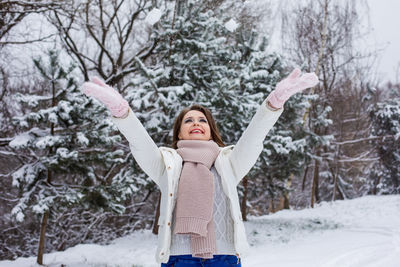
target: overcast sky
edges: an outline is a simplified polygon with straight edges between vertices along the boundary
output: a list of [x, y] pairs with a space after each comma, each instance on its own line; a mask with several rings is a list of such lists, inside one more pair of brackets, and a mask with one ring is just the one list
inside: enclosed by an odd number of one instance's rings
[[[370, 33], [367, 40], [361, 43], [367, 46], [364, 48], [360, 47], [361, 50], [368, 48], [368, 51], [379, 50], [380, 60], [377, 66], [381, 81], [384, 82], [390, 80], [394, 82], [400, 82], [400, 77], [395, 77], [397, 69], [397, 76], [400, 76], [400, 0], [331, 0], [334, 1], [367, 1], [369, 8], [369, 25], [367, 20], [364, 27], [371, 26]], [[246, 2], [254, 7], [254, 12], [262, 12], [266, 2], [268, 2], [276, 5], [272, 13], [273, 20], [268, 19], [263, 28], [260, 30], [272, 35], [272, 46], [279, 47], [279, 39], [278, 37], [280, 28], [277, 21], [281, 20], [277, 16], [279, 12], [276, 12], [278, 6], [289, 6], [289, 3], [294, 3], [295, 0], [249, 0]], [[23, 58], [23, 66], [26, 66], [26, 58]], [[25, 51], [20, 51], [21, 54], [26, 54], [26, 47]], [[363, 17], [367, 17], [366, 14], [359, 14]], [[361, 12], [366, 12], [364, 8]], [[269, 15], [265, 15], [266, 19]], [[44, 31], [41, 27], [40, 31]], [[32, 24], [37, 26], [37, 23]], [[31, 32], [35, 32], [33, 29]]]
[[[382, 80], [388, 80], [400, 82], [400, 77], [396, 77], [396, 68], [400, 68], [400, 29], [399, 31], [400, 23], [400, 0], [368, 0], [370, 11], [371, 26], [373, 27], [373, 31], [371, 32], [371, 36], [378, 48], [383, 48], [382, 55], [379, 66], [379, 71], [381, 74]], [[400, 71], [399, 69], [397, 75], [400, 75]]]
[[[368, 11], [363, 4], [359, 5], [360, 9], [359, 16], [363, 18], [364, 22], [360, 27], [362, 32], [370, 33], [361, 40], [359, 50], [362, 52], [371, 51], [378, 51], [379, 60], [376, 65], [379, 79], [383, 83], [389, 80], [393, 82], [400, 82], [400, 77], [396, 77], [396, 68], [398, 76], [400, 73], [400, 0], [355, 0], [358, 1], [367, 1], [369, 9], [369, 14], [367, 14]], [[271, 46], [274, 49], [280, 50], [280, 19], [278, 10], [281, 8], [286, 8], [293, 4], [295, 0], [248, 0], [247, 2], [254, 7], [253, 11], [258, 12], [263, 10], [267, 1], [272, 7], [272, 21], [269, 16], [265, 16], [265, 20], [264, 27], [259, 30], [272, 35]], [[353, 0], [332, 0], [333, 2], [338, 1], [355, 1]], [[305, 3], [309, 2], [306, 0]]]

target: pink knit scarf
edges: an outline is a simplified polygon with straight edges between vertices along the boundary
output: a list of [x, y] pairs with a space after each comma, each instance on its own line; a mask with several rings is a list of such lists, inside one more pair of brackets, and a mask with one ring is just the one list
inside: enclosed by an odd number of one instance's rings
[[219, 147], [214, 141], [190, 140], [180, 140], [177, 144], [177, 151], [183, 160], [183, 166], [179, 182], [178, 193], [176, 207], [176, 222], [174, 232], [176, 234], [191, 234], [192, 257], [212, 258], [216, 251], [216, 239], [213, 218], [214, 184], [214, 177], [210, 170], [216, 159], [219, 153]]

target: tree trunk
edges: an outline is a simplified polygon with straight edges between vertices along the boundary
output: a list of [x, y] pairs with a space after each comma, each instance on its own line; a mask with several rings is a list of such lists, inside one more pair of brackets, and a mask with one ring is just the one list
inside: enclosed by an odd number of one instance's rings
[[243, 196], [241, 204], [241, 210], [243, 221], [247, 221], [247, 186], [248, 184], [247, 177], [246, 175], [243, 179], [243, 188], [244, 186]]
[[[314, 71], [317, 76], [319, 76], [320, 66], [321, 68], [321, 62], [323, 58], [325, 49], [326, 48], [327, 32], [327, 28], [328, 8], [329, 2], [330, 1], [326, 0], [324, 2], [324, 17], [323, 26], [321, 34], [321, 44], [319, 48], [318, 57], [316, 65], [315, 71]], [[303, 117], [303, 125], [305, 125], [310, 112], [311, 104], [311, 100], [307, 101], [310, 105], [306, 110]], [[311, 90], [310, 94], [314, 94], [315, 92], [314, 87], [312, 87]]]
[[[324, 17], [323, 26], [321, 34], [321, 44], [319, 48], [319, 52], [315, 70], [315, 74], [319, 77], [320, 66], [321, 68], [321, 63], [324, 53], [326, 47], [327, 33], [327, 26], [328, 10], [329, 0], [324, 0]], [[311, 202], [311, 207], [314, 208], [314, 200], [319, 201], [318, 184], [319, 168], [319, 164], [318, 160], [315, 160], [315, 163], [312, 183]], [[311, 108], [311, 101], [309, 100], [310, 105], [307, 109], [303, 117], [303, 125], [305, 125]], [[314, 86], [309, 93], [313, 94], [315, 93]], [[317, 154], [318, 158], [320, 154], [318, 149]], [[318, 135], [317, 131], [314, 132]]]
[[[289, 197], [288, 191], [285, 191], [283, 195], [280, 200], [280, 209], [288, 209], [290, 208]], [[292, 174], [291, 173], [287, 182], [287, 190], [289, 190], [290, 189], [293, 178], [294, 175]]]
[[344, 198], [344, 192], [342, 192], [340, 185], [340, 178], [338, 178], [338, 182], [337, 193], [339, 197], [339, 199], [343, 200]]
[[332, 200], [335, 201], [336, 201], [337, 197], [336, 198], [338, 187], [337, 176], [335, 173], [334, 182], [333, 193]]
[[381, 179], [381, 175], [380, 177], [379, 175], [374, 184], [374, 186], [372, 192], [373, 195], [376, 195], [377, 193], [377, 187], [379, 184]]
[[40, 235], [38, 252], [37, 261], [38, 264], [43, 265], [43, 259], [45, 240], [45, 235], [49, 211], [45, 211], [45, 213], [43, 214], [41, 226]]
[[160, 214], [160, 208], [161, 196], [161, 192], [159, 195], [157, 207], [154, 221], [153, 226], [153, 228], [152, 233], [156, 235], [158, 235], [158, 222]]
[[268, 211], [269, 209], [269, 213], [274, 213], [275, 211], [275, 207], [273, 199], [270, 199], [269, 207]]
[[309, 167], [307, 164], [304, 174], [302, 184], [302, 190], [303, 192], [305, 188], [306, 178], [308, 173]]
[[315, 159], [315, 164], [314, 169], [312, 186], [311, 197], [311, 206], [313, 209], [315, 201], [316, 202], [319, 202], [319, 196], [318, 187], [319, 181], [318, 183], [319, 173], [319, 162], [318, 158], [320, 157], [320, 150], [318, 150], [316, 154], [317, 155], [317, 159]]
[[339, 188], [339, 184], [338, 186], [339, 180], [338, 182], [339, 176], [339, 164], [338, 160], [340, 152], [341, 146], [337, 144], [336, 149], [334, 163], [334, 171], [332, 168], [331, 172], [333, 176], [334, 182], [333, 193], [332, 200], [335, 201], [337, 200], [337, 196]]
[[286, 193], [284, 193], [283, 196], [280, 197], [279, 206], [277, 210], [276, 211], [285, 209], [289, 209], [289, 201], [288, 194]]

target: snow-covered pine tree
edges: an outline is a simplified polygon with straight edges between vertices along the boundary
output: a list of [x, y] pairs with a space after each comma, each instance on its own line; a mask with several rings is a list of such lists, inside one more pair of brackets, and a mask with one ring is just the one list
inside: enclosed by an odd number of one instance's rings
[[[181, 1], [174, 20], [171, 19], [173, 10], [165, 15], [161, 21], [162, 27], [155, 33], [160, 41], [158, 46], [155, 50], [158, 60], [137, 61], [141, 74], [136, 76], [132, 83], [134, 87], [127, 95], [139, 118], [143, 121], [151, 136], [155, 139], [156, 143], [165, 145], [170, 143], [170, 137], [173, 121], [182, 109], [193, 104], [201, 104], [211, 109], [214, 114], [218, 117], [226, 106], [224, 103], [237, 103], [238, 96], [236, 94], [239, 84], [239, 80], [235, 67], [236, 56], [233, 52], [226, 37], [231, 34], [224, 25], [224, 20], [216, 16], [213, 11], [206, 10], [203, 1]], [[229, 115], [233, 113], [226, 110]]]
[[121, 139], [119, 135], [115, 135], [116, 128], [109, 119], [105, 118], [105, 108], [98, 103], [83, 96], [76, 84], [72, 74], [73, 70], [72, 64], [67, 70], [62, 66], [57, 52], [49, 51], [47, 63], [40, 59], [33, 60], [42, 78], [41, 86], [35, 87], [35, 91], [30, 94], [16, 96], [21, 104], [29, 107], [29, 112], [13, 118], [15, 125], [21, 130], [8, 145], [21, 153], [21, 165], [12, 175], [12, 184], [19, 189], [19, 201], [12, 210], [12, 215], [19, 221], [32, 214], [42, 216], [41, 253], [44, 245], [44, 228], [47, 221], [61, 209], [77, 205], [81, 206], [85, 209], [104, 210], [110, 210], [120, 213], [124, 211], [124, 206], [120, 204], [129, 195], [136, 190], [133, 186], [129, 176], [119, 179], [112, 179], [119, 164], [124, 161], [122, 157], [123, 151], [114, 147]]
[[376, 146], [379, 157], [379, 164], [374, 169], [373, 175], [376, 175], [373, 180], [375, 180], [378, 193], [383, 194], [400, 194], [400, 145], [399, 141], [400, 135], [400, 99], [399, 95], [393, 95], [393, 98], [383, 102], [378, 103], [370, 112], [373, 127], [372, 131], [372, 135], [380, 137], [378, 140], [373, 140]]
[[[153, 59], [143, 63], [137, 59], [137, 64], [141, 72], [132, 82], [134, 89], [127, 94], [136, 113], [158, 145], [168, 144], [173, 121], [181, 109], [196, 103], [201, 104], [211, 109], [217, 120], [225, 144], [235, 144], [250, 121], [257, 108], [283, 76], [283, 68], [280, 56], [266, 50], [268, 40], [260, 38], [253, 30], [246, 28], [240, 28], [233, 32], [226, 27], [225, 23], [231, 19], [224, 10], [208, 10], [201, 1], [180, 2], [174, 22], [171, 18], [172, 14], [166, 15], [161, 20], [162, 27], [156, 33], [160, 43], [154, 52], [162, 58], [156, 64]], [[259, 176], [265, 185], [256, 187], [263, 191], [269, 190], [269, 197], [282, 194], [285, 190], [284, 184], [290, 173], [299, 173], [304, 142], [299, 135], [299, 119], [295, 110], [304, 106], [302, 98], [296, 97], [285, 107], [289, 110], [280, 123], [279, 129], [266, 140], [266, 148], [261, 159], [251, 173], [253, 177]]]
[[[148, 58], [145, 63], [136, 58], [136, 65], [140, 71], [131, 82], [132, 88], [127, 94], [127, 98], [136, 114], [143, 124], [157, 145], [170, 145], [173, 121], [181, 110], [194, 104], [200, 104], [209, 108], [218, 119], [225, 107], [223, 103], [228, 102], [235, 105], [240, 106], [234, 87], [239, 85], [237, 76], [233, 65], [228, 63], [235, 57], [226, 38], [230, 33], [225, 27], [222, 19], [216, 17], [213, 12], [205, 8], [205, 2], [192, 0], [190, 1], [179, 1], [179, 7], [165, 12], [159, 27], [155, 30], [153, 38], [157, 38], [159, 44], [154, 51], [156, 58]], [[131, 170], [132, 164], [127, 164], [123, 171], [128, 174]], [[224, 110], [230, 116], [235, 113], [228, 110]]]
[[[274, 127], [267, 136], [264, 142], [264, 148], [255, 166], [249, 173], [249, 189], [248, 196], [249, 200], [247, 204], [262, 213], [266, 213], [268, 206], [270, 210], [274, 210], [273, 204], [273, 200], [287, 194], [291, 177], [302, 172], [302, 165], [305, 157], [304, 150], [305, 141], [300, 119], [299, 110], [304, 109], [305, 104], [304, 97], [300, 93], [291, 98], [285, 105], [285, 111]], [[268, 42], [267, 37], [259, 35], [252, 30], [241, 26], [237, 29], [236, 34], [238, 53], [240, 58], [238, 71], [240, 76], [240, 87], [237, 93], [247, 99], [252, 101], [254, 104], [244, 109], [245, 113], [240, 113], [241, 126], [237, 134], [241, 134], [254, 114], [258, 106], [275, 87], [277, 83], [286, 76], [285, 69], [289, 67], [279, 55], [268, 50]], [[267, 199], [271, 200], [269, 205], [265, 203]]]

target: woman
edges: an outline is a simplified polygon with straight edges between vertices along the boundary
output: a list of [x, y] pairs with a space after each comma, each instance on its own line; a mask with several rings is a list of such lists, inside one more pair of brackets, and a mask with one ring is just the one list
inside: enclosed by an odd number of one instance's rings
[[134, 158], [146, 174], [159, 186], [161, 193], [158, 245], [156, 255], [157, 262], [165, 266], [241, 266], [240, 258], [246, 254], [249, 248], [241, 215], [237, 190], [237, 185], [253, 166], [262, 150], [264, 139], [283, 111], [283, 104], [293, 94], [307, 88], [315, 86], [319, 81], [314, 73], [301, 74], [300, 69], [295, 69], [289, 76], [277, 84], [276, 88], [261, 105], [245, 131], [235, 146], [224, 146], [214, 120], [209, 110], [199, 105], [195, 105], [181, 112], [174, 123], [172, 148], [164, 147], [158, 148], [120, 94], [97, 78], [83, 84], [83, 92], [103, 102], [112, 113], [114, 122], [128, 141]]

